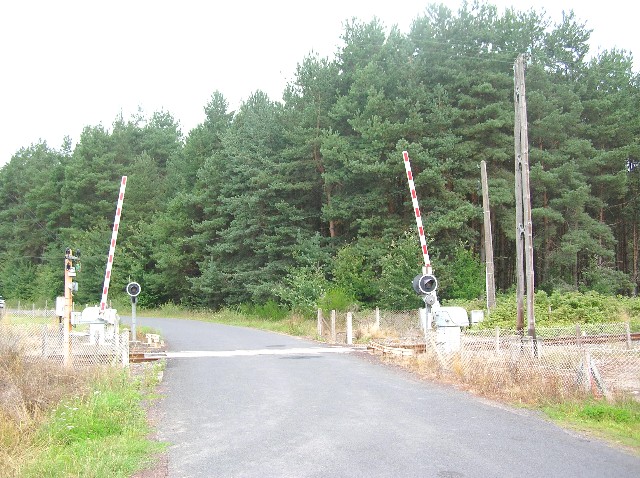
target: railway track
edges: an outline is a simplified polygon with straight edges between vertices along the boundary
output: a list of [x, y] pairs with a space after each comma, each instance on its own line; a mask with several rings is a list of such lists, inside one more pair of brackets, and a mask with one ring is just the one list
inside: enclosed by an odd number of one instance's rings
[[129, 353], [129, 362], [134, 363], [151, 362], [159, 360], [166, 357], [166, 353], [158, 351], [152, 352], [147, 352], [133, 351]]
[[548, 345], [564, 345], [591, 344], [612, 343], [640, 341], [640, 332], [627, 334], [608, 334], [584, 336], [568, 336], [539, 339], [537, 340], [541, 340]]
[[[546, 345], [561, 345], [592, 344], [617, 343], [630, 341], [633, 342], [640, 341], [640, 332], [628, 334], [606, 334], [594, 336], [583, 336], [585, 337], [569, 336], [538, 339]], [[404, 356], [411, 356], [425, 352], [425, 343], [387, 343], [372, 341], [368, 344], [368, 349], [385, 354], [390, 354]], [[130, 363], [153, 362], [166, 357], [165, 351], [155, 350], [137, 350], [135, 349], [130, 351], [129, 356]], [[467, 347], [473, 347], [472, 343], [468, 343]], [[492, 343], [493, 339], [486, 340]]]
[[[606, 334], [587, 336], [567, 336], [547, 338], [538, 338], [538, 341], [547, 345], [577, 345], [617, 343], [636, 342], [640, 341], [640, 332], [635, 332], [630, 334]], [[424, 353], [426, 348], [424, 343], [387, 343], [376, 341], [371, 341], [368, 345], [368, 349], [385, 354], [408, 356]], [[489, 348], [495, 343], [495, 339], [486, 337], [476, 341], [470, 340], [465, 342], [464, 348], [469, 350]], [[525, 336], [526, 340], [530, 340], [528, 336]]]

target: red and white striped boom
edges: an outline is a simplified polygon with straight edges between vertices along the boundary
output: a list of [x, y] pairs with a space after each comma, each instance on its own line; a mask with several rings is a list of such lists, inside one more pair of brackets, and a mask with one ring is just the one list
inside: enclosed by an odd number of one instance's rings
[[416, 192], [408, 152], [403, 150], [403, 155], [406, 172], [413, 205], [421, 247], [423, 255], [425, 267], [425, 274], [432, 274], [432, 270], [423, 226]]
[[123, 176], [121, 182], [115, 217], [113, 227], [112, 235], [108, 257], [101, 300], [100, 307], [100, 313], [104, 312], [106, 306], [113, 262], [119, 226], [127, 180], [127, 176]]

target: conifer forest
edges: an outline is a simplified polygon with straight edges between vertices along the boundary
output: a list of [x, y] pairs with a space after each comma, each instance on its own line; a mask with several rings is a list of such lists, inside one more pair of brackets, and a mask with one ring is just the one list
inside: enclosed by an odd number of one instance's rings
[[215, 84], [199, 126], [184, 132], [169, 110], [115, 119], [110, 127], [86, 125], [76, 144], [62, 137], [59, 148], [42, 142], [21, 147], [0, 170], [0, 292], [5, 298], [38, 301], [62, 295], [65, 249], [81, 250], [76, 302], [93, 304], [100, 298], [121, 176], [128, 178], [111, 284], [112, 293], [124, 295], [124, 285], [133, 280], [142, 285], [142, 306], [173, 304], [210, 309], [271, 302], [302, 311], [313, 310], [320, 298], [330, 293], [366, 307], [417, 308], [421, 303], [410, 283], [421, 271], [422, 259], [402, 156], [404, 149], [409, 153], [440, 299], [475, 299], [485, 294], [482, 191], [480, 185], [480, 161], [487, 163], [496, 290], [507, 293], [515, 288], [514, 101], [514, 62], [519, 54], [527, 54], [526, 83], [530, 172], [536, 289], [549, 292], [573, 290], [626, 295], [637, 295], [640, 206], [640, 80], [630, 52], [615, 50], [589, 51], [590, 31], [570, 12], [559, 23], [534, 10], [501, 12], [490, 4], [466, 4], [455, 12], [442, 5], [429, 5], [406, 33], [377, 21], [345, 21], [340, 45], [332, 59], [310, 53], [298, 62], [297, 70], [278, 100], [256, 90], [233, 112]]

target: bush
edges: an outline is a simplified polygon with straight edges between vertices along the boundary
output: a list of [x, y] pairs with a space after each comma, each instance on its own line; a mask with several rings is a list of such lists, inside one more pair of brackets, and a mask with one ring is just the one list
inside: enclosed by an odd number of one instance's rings
[[605, 295], [614, 295], [618, 294], [631, 295], [634, 289], [634, 284], [629, 276], [620, 271], [607, 267], [591, 264], [583, 273], [583, 283], [580, 287], [580, 291], [593, 291]]
[[335, 310], [340, 312], [353, 311], [358, 307], [355, 299], [349, 292], [337, 287], [327, 291], [319, 301], [318, 305], [322, 310], [327, 311]]
[[443, 297], [454, 299], [472, 299], [480, 297], [485, 293], [485, 268], [478, 258], [474, 255], [472, 251], [460, 244], [455, 253], [451, 266], [450, 282], [443, 292]]
[[288, 317], [289, 313], [289, 310], [272, 300], [268, 300], [265, 304], [259, 305], [242, 305], [238, 308], [240, 313], [246, 315], [257, 317], [266, 320], [271, 320], [275, 321], [282, 320]]
[[392, 310], [398, 310], [415, 309], [423, 306], [422, 301], [412, 288], [412, 281], [415, 276], [421, 273], [422, 266], [419, 241], [416, 233], [409, 231], [391, 243], [388, 252], [381, 260], [382, 270], [381, 277], [379, 281], [381, 294], [380, 307]]
[[305, 266], [292, 269], [284, 279], [283, 284], [276, 289], [276, 295], [295, 312], [305, 315], [312, 314], [318, 307], [318, 299], [324, 295], [326, 290], [329, 288], [329, 284], [322, 269], [318, 266]]
[[[592, 291], [586, 293], [574, 292], [559, 293], [555, 292], [550, 295], [543, 291], [538, 291], [535, 296], [534, 305], [534, 312], [536, 325], [545, 327], [565, 325], [614, 322], [619, 321], [630, 321], [632, 330], [640, 326], [640, 298], [617, 297], [599, 294]], [[514, 293], [507, 295], [498, 295], [496, 308], [492, 310], [482, 323], [477, 326], [481, 328], [496, 327], [515, 329], [516, 325], [516, 298]], [[469, 309], [477, 307], [478, 303], [467, 303], [457, 300], [457, 304]]]
[[380, 293], [378, 281], [380, 273], [380, 260], [386, 252], [386, 245], [380, 240], [369, 238], [362, 238], [357, 241], [344, 247], [339, 250], [333, 262], [333, 280], [336, 286], [362, 303], [370, 303], [378, 300]]

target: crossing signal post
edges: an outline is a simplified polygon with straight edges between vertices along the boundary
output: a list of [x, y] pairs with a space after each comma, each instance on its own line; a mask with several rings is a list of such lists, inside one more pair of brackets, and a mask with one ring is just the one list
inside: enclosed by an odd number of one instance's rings
[[131, 300], [132, 308], [132, 330], [131, 328], [132, 336], [132, 341], [137, 341], [136, 320], [136, 310], [137, 298], [141, 291], [140, 283], [134, 282], [130, 282], [126, 287], [126, 293], [130, 296]]
[[437, 284], [438, 286], [437, 280], [434, 275], [428, 274], [423, 274], [415, 277], [413, 281], [413, 287], [415, 292], [425, 298], [425, 302], [432, 306], [437, 300], [436, 294]]
[[73, 309], [73, 292], [77, 290], [77, 282], [73, 282], [76, 275], [76, 264], [79, 259], [80, 253], [78, 250], [75, 256], [71, 248], [65, 249], [64, 270], [64, 303], [63, 326], [64, 361], [65, 365], [69, 365], [71, 360], [71, 347], [70, 334], [72, 325], [71, 322], [71, 316]]
[[425, 335], [432, 322], [432, 309], [440, 306], [437, 297], [437, 292], [438, 282], [436, 278], [433, 274], [427, 274], [425, 270], [422, 274], [418, 275], [414, 278], [412, 283], [414, 291], [421, 297], [425, 305], [425, 313], [424, 322]]

